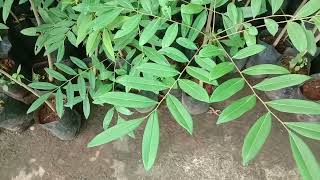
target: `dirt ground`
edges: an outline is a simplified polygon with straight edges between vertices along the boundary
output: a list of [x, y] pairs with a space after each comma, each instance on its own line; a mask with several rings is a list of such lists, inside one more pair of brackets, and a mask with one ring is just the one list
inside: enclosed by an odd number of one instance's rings
[[[3, 130], [0, 133], [0, 180], [172, 180], [292, 180], [300, 180], [291, 152], [287, 134], [277, 121], [273, 122], [272, 132], [259, 156], [246, 167], [242, 166], [241, 159], [241, 150], [244, 137], [250, 127], [258, 117], [266, 111], [258, 104], [254, 111], [247, 113], [239, 120], [223, 125], [216, 125], [217, 116], [207, 114], [194, 116], [194, 135], [190, 137], [172, 118], [164, 106], [159, 112], [161, 131], [159, 152], [155, 165], [148, 173], [144, 171], [141, 159], [141, 146], [143, 126], [137, 130], [135, 139], [126, 137], [121, 140], [95, 148], [87, 149], [86, 145], [96, 134], [102, 131], [102, 120], [106, 111], [105, 107], [93, 107], [91, 118], [85, 122], [78, 136], [75, 140], [67, 142], [61, 141], [52, 136], [38, 125], [22, 133], [18, 134]], [[319, 143], [308, 141], [313, 151], [319, 160], [320, 154]], [[281, 117], [287, 121], [293, 120], [292, 116], [285, 115]], [[227, 102], [215, 106], [222, 109], [231, 102]]]

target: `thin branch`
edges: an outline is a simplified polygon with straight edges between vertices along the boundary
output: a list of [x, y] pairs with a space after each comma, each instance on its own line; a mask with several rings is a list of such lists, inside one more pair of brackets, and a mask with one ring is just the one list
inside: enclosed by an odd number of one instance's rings
[[251, 2], [251, 0], [247, 0], [246, 5], [245, 3], [245, 7], [249, 6], [249, 5]]
[[16, 22], [20, 23], [20, 21], [18, 17], [11, 11], [13, 10], [10, 10], [11, 17], [12, 16], [15, 20]]

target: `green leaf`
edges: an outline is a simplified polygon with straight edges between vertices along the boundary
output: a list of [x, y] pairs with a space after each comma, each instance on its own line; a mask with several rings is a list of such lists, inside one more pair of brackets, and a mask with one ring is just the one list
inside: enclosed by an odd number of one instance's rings
[[142, 16], [141, 14], [137, 14], [137, 15], [132, 16], [127, 19], [123, 24], [120, 30], [115, 34], [114, 39], [120, 38], [127, 35], [131, 33], [138, 27], [141, 20]]
[[311, 138], [316, 140], [320, 140], [320, 123], [316, 122], [286, 122], [285, 124], [292, 130], [306, 137]]
[[140, 36], [139, 43], [140, 46], [142, 46], [148, 42], [155, 34], [162, 24], [162, 22], [160, 18], [159, 18], [152, 20], [144, 29]]
[[243, 59], [257, 54], [263, 51], [264, 49], [265, 51], [265, 46], [258, 44], [254, 45], [252, 45], [243, 49], [242, 49], [236, 53], [233, 57], [235, 59]]
[[232, 63], [228, 62], [224, 62], [222, 63], [221, 63], [217, 65], [212, 69], [210, 74], [210, 78], [213, 80], [217, 79], [227, 74], [232, 71], [233, 71], [234, 67], [234, 65]]
[[91, 26], [93, 27], [91, 27], [94, 31], [98, 31], [106, 27], [110, 24], [118, 17], [122, 10], [122, 8], [113, 8], [113, 9], [109, 11], [105, 11], [102, 15], [100, 15], [95, 19], [92, 21]]
[[117, 112], [121, 114], [129, 116], [133, 114], [135, 112], [130, 111], [128, 108], [116, 106], [117, 107], [115, 107]]
[[67, 102], [66, 107], [68, 107], [72, 108], [75, 103], [74, 100], [75, 102], [74, 93], [74, 89], [72, 84], [70, 80], [69, 83], [65, 86], [66, 90]]
[[91, 91], [92, 90], [96, 89], [95, 88], [96, 77], [93, 71], [91, 70], [89, 71], [88, 72], [88, 78]]
[[27, 111], [27, 115], [28, 114], [36, 110], [37, 109], [50, 97], [51, 93], [47, 93], [41, 96], [35, 101], [33, 102]]
[[220, 124], [232, 121], [240, 117], [247, 112], [253, 108], [256, 104], [256, 99], [255, 95], [250, 95], [236, 101], [224, 109], [220, 115], [218, 119], [217, 124]]
[[210, 98], [210, 102], [220, 102], [225, 100], [229, 98], [235, 94], [243, 88], [245, 84], [245, 81], [241, 78], [233, 78], [235, 79], [231, 79], [223, 83], [216, 88]]
[[127, 75], [126, 75], [119, 77], [116, 81], [116, 82], [121, 84], [125, 86], [125, 87], [129, 87], [134, 89], [150, 91], [160, 91], [164, 90], [168, 88], [166, 85], [159, 81], [148, 78], [139, 77], [135, 77]]
[[197, 14], [201, 12], [204, 8], [203, 6], [196, 4], [188, 3], [190, 4], [184, 5], [185, 4], [181, 5], [181, 13], [188, 14]]
[[176, 42], [181, 46], [188, 49], [193, 50], [197, 50], [197, 46], [193, 43], [194, 42], [186, 38], [180, 37], [176, 39]]
[[272, 14], [275, 14], [281, 7], [284, 1], [285, 0], [270, 0], [270, 2], [272, 10]]
[[70, 57], [70, 60], [76, 65], [80, 68], [83, 69], [88, 69], [87, 65], [81, 60], [75, 57]]
[[188, 39], [192, 41], [195, 41], [196, 40], [198, 36], [205, 24], [207, 20], [207, 11], [202, 11], [197, 17], [194, 22], [192, 26], [192, 30], [191, 28], [190, 31], [188, 35]]
[[158, 64], [166, 65], [170, 65], [168, 61], [167, 60], [164, 55], [160, 54], [156, 49], [149, 47], [145, 47], [144, 46], [143, 51], [148, 58], [152, 61]]
[[320, 110], [320, 104], [315, 102], [297, 99], [278, 99], [280, 100], [275, 100], [267, 102], [266, 104], [274, 109], [275, 109], [281, 112], [291, 113], [298, 114], [304, 114], [315, 115], [319, 115], [320, 113], [319, 108]]
[[267, 113], [258, 119], [257, 121], [250, 129], [244, 140], [244, 143], [242, 149], [242, 153], [243, 165], [247, 165], [250, 160], [254, 159], [261, 149], [270, 133], [272, 125], [272, 118], [270, 113]]
[[279, 27], [278, 23], [272, 19], [264, 19], [265, 24], [268, 31], [268, 32], [274, 36], [277, 34]]
[[79, 75], [77, 81], [79, 92], [81, 98], [84, 99], [86, 95], [86, 84], [84, 79], [82, 75]]
[[114, 114], [114, 108], [110, 108], [107, 112], [103, 120], [103, 129], [106, 130], [110, 127], [109, 126]]
[[77, 74], [73, 69], [66, 65], [61, 63], [55, 63], [55, 65], [57, 68], [65, 73], [69, 74], [70, 75], [76, 75]]
[[37, 36], [37, 34], [38, 36], [37, 31], [35, 27], [28, 27], [30, 28], [26, 28], [22, 30], [21, 31], [22, 34], [28, 36]]
[[88, 119], [88, 118], [90, 114], [90, 104], [89, 99], [87, 94], [83, 100], [83, 112], [86, 119]]
[[111, 60], [115, 60], [115, 55], [114, 50], [112, 45], [112, 41], [111, 40], [110, 35], [107, 29], [106, 28], [103, 32], [102, 39], [103, 44], [106, 50], [111, 57]]
[[306, 35], [308, 44], [307, 45], [307, 49], [309, 53], [313, 56], [316, 54], [317, 50], [317, 44], [316, 40], [314, 36], [314, 33], [310, 30], [306, 30], [305, 34], [306, 32]]
[[95, 32], [90, 33], [87, 40], [86, 45], [86, 49], [87, 55], [90, 55], [88, 56], [92, 55], [92, 53], [96, 50], [98, 42], [100, 41], [100, 32], [98, 31], [93, 31]]
[[54, 70], [49, 68], [45, 68], [46, 73], [50, 76], [51, 76], [55, 79], [59, 80], [60, 81], [67, 81], [67, 79], [60, 73]]
[[320, 179], [320, 167], [317, 161], [309, 147], [303, 142], [304, 141], [292, 132], [289, 131], [289, 135], [292, 153], [300, 173], [302, 177], [302, 179], [307, 180], [316, 180]]
[[15, 0], [4, 0], [4, 2], [2, 8], [2, 14], [3, 20], [5, 23], [9, 15], [12, 5], [14, 1]]
[[215, 80], [210, 80], [209, 77], [210, 79], [210, 74], [209, 72], [204, 70], [200, 68], [190, 66], [186, 68], [188, 69], [186, 70], [188, 74], [197, 79], [207, 83], [210, 84], [217, 85], [217, 81]]
[[208, 58], [220, 56], [225, 54], [225, 51], [221, 48], [214, 45], [207, 45], [205, 46], [201, 49], [199, 53], [199, 57], [206, 58]]
[[192, 97], [200, 101], [207, 102], [209, 102], [209, 98], [208, 94], [205, 89], [198, 84], [190, 80], [185, 79], [182, 79], [178, 80], [179, 85], [182, 90]]
[[267, 91], [278, 90], [284, 88], [293, 86], [298, 85], [310, 79], [311, 77], [305, 75], [295, 74], [287, 74], [289, 75], [284, 75], [267, 79], [266, 79], [259, 83], [254, 86], [252, 86], [256, 89], [263, 91]]
[[178, 24], [176, 23], [174, 23], [172, 24], [168, 27], [162, 40], [162, 48], [168, 47], [173, 43], [177, 36], [178, 32], [179, 28], [178, 30]]
[[262, 0], [251, 0], [251, 8], [253, 17], [256, 17], [260, 12], [262, 4]]
[[34, 83], [30, 83], [28, 86], [34, 89], [45, 90], [51, 90], [56, 88], [59, 87], [55, 85], [47, 82], [32, 82]]
[[320, 10], [320, 5], [318, 0], [309, 0], [298, 12], [296, 16], [297, 18], [301, 18], [309, 16], [315, 13]]
[[288, 22], [287, 25], [288, 29], [287, 30], [288, 35], [292, 43], [299, 52], [303, 52], [307, 49], [307, 45], [308, 45], [307, 39], [304, 28], [299, 24], [295, 22]]
[[215, 61], [214, 61], [210, 58], [204, 58], [197, 56], [195, 58], [195, 62], [202, 68], [206, 70], [211, 71], [216, 65]]
[[112, 105], [125, 107], [132, 108], [145, 108], [153, 106], [157, 104], [157, 102], [149, 98], [139, 95], [131, 93], [119, 92], [108, 92], [104, 94], [97, 97], [94, 97], [94, 103], [105, 103], [112, 104]]
[[144, 120], [145, 119], [134, 119], [136, 120], [125, 121], [114, 126], [104, 131], [96, 136], [91, 140], [87, 146], [88, 147], [93, 147], [108, 143], [119, 138], [120, 138], [136, 129]]
[[142, 145], [142, 158], [145, 170], [150, 170], [154, 163], [157, 155], [158, 148], [160, 136], [159, 127], [158, 117], [157, 112], [155, 112], [151, 114], [146, 125], [143, 136]]
[[191, 115], [189, 113], [177, 98], [169, 94], [168, 95], [166, 98], [166, 103], [168, 108], [170, 112], [174, 118], [178, 123], [179, 124], [191, 134], [192, 134], [193, 128], [193, 123]]
[[64, 111], [63, 103], [64, 105], [63, 96], [61, 89], [59, 88], [56, 93], [55, 102], [57, 115], [61, 118], [64, 112]]
[[253, 75], [251, 76], [257, 75], [274, 74], [289, 74], [290, 72], [285, 68], [281, 66], [270, 64], [260, 64], [262, 65], [258, 65], [250, 67], [242, 71], [242, 73], [249, 75]]
[[159, 53], [163, 54], [167, 56], [173, 60], [177, 61], [178, 62], [182, 62], [182, 63], [190, 61], [188, 59], [182, 52], [175, 48], [171, 47], [167, 47], [165, 48], [161, 48], [163, 49], [159, 50]]
[[159, 77], [172, 77], [177, 75], [180, 73], [177, 70], [167, 65], [158, 64], [154, 63], [145, 63], [135, 68], [141, 72], [145, 73]]
[[10, 28], [5, 25], [6, 24], [0, 23], [0, 29], [2, 30], [6, 30]]

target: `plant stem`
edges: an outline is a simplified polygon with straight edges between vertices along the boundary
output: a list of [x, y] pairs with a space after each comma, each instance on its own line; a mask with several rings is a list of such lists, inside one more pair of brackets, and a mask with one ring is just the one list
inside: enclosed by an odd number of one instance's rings
[[[213, 10], [213, 3], [211, 3], [210, 6], [209, 10], [210, 8], [209, 14], [207, 20], [206, 26], [205, 33], [206, 34], [210, 33], [211, 29], [211, 25], [213, 13], [212, 8]], [[208, 41], [208, 37], [205, 35], [203, 39], [203, 41], [202, 45], [206, 44]]]
[[316, 37], [316, 43], [320, 41], [320, 31]]
[[247, 0], [246, 5], [245, 3], [245, 7], [249, 6], [249, 5], [251, 1], [252, 0]]
[[[38, 26], [41, 25], [41, 20], [38, 12], [35, 6], [34, 1], [35, 0], [29, 0], [33, 12]], [[50, 52], [47, 56], [48, 65], [50, 69], [53, 69], [53, 62], [52, 57]], [[48, 76], [49, 82], [52, 82], [53, 81], [53, 77], [49, 75]], [[47, 49], [47, 46], [45, 46], [45, 49]]]
[[15, 20], [16, 22], [20, 23], [20, 21], [16, 15], [10, 10], [10, 13]]
[[[287, 30], [287, 24], [282, 30], [274, 42], [273, 45], [275, 47], [278, 45], [282, 38], [285, 34], [285, 33]], [[303, 1], [298, 8], [291, 19], [294, 19], [299, 10], [305, 5], [308, 0], [303, 0]]]
[[[35, 96], [40, 97], [40, 95], [35, 91], [31, 88], [29, 87], [25, 84], [19, 81], [18, 81], [11, 76], [11, 75], [4, 71], [5, 70], [0, 69], [0, 73], [7, 77], [8, 78], [12, 81], [16, 83], [27, 90], [28, 91], [35, 95]], [[54, 105], [47, 100], [46, 99], [45, 103], [54, 113], [55, 111]]]

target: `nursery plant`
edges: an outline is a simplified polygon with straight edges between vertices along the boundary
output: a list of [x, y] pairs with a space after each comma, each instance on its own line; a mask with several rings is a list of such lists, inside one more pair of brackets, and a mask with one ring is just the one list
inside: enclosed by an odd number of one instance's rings
[[[304, 140], [305, 137], [320, 141], [320, 123], [296, 122], [280, 118], [275, 112], [314, 115], [320, 115], [320, 103], [299, 99], [280, 99], [269, 101], [260, 97], [258, 91], [272, 91], [302, 84], [312, 77], [294, 72], [304, 65], [304, 57], [316, 55], [317, 43], [320, 26], [320, 3], [316, 0], [302, 1], [295, 14], [286, 14], [282, 9], [289, 4], [284, 0], [248, 0], [244, 2], [221, 0], [85, 0], [80, 1], [66, 0], [59, 1], [45, 0], [33, 0], [27, 1], [21, 0], [20, 3], [30, 3], [37, 24], [21, 31], [25, 36], [36, 36], [35, 53], [40, 53], [43, 49], [49, 63], [45, 71], [50, 78], [45, 81], [35, 81], [27, 85], [2, 70], [1, 74], [29, 90], [40, 98], [33, 102], [27, 113], [31, 113], [45, 104], [61, 118], [66, 110], [82, 103], [84, 118], [89, 117], [92, 104], [112, 106], [105, 114], [102, 131], [88, 143], [88, 148], [105, 144], [127, 135], [133, 138], [135, 129], [145, 124], [142, 143], [142, 158], [145, 169], [150, 170], [155, 162], [160, 141], [158, 110], [161, 105], [165, 105], [175, 121], [190, 134], [194, 133], [192, 117], [179, 97], [172, 92], [179, 89], [199, 102], [210, 103], [225, 101], [246, 87], [250, 88], [250, 95], [238, 99], [222, 110], [216, 123], [220, 125], [239, 119], [242, 115], [254, 109], [258, 102], [265, 108], [265, 112], [252, 126], [244, 139], [242, 154], [243, 165], [248, 165], [257, 155], [262, 148], [270, 133], [273, 123], [280, 123], [287, 132], [293, 156], [303, 179], [320, 180], [320, 165]], [[277, 64], [261, 64], [242, 69], [237, 62], [262, 53], [266, 50], [266, 46], [257, 42], [257, 35], [265, 28], [274, 38], [273, 47], [277, 46], [280, 41], [288, 42], [290, 47], [297, 49], [298, 55], [289, 62], [295, 71], [291, 71]], [[66, 43], [85, 48], [88, 59], [64, 56], [67, 52]], [[6, 30], [5, 24], [14, 0], [5, 0], [1, 3], [4, 23], [0, 27]], [[133, 109], [150, 108], [149, 112], [130, 120]], [[259, 83], [252, 84], [249, 77], [259, 75], [271, 75]], [[225, 80], [233, 72], [237, 72], [237, 77]], [[148, 96], [144, 92], [152, 92], [155, 98]], [[207, 87], [212, 88], [213, 92], [209, 91]]]

